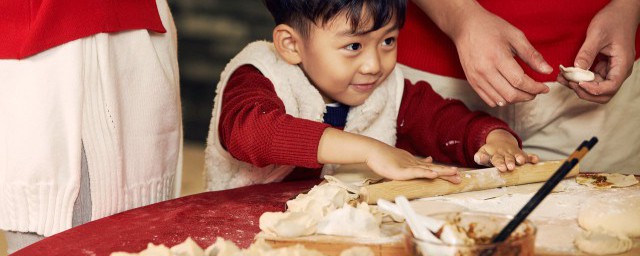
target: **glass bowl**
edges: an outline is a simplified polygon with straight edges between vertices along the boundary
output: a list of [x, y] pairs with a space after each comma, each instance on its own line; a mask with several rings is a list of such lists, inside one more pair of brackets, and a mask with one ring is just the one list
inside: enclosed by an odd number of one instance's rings
[[446, 221], [450, 223], [457, 223], [457, 227], [462, 227], [469, 237], [473, 238], [473, 244], [455, 244], [437, 243], [420, 239], [414, 237], [409, 227], [405, 224], [404, 229], [404, 239], [405, 249], [408, 255], [440, 256], [477, 255], [488, 256], [519, 255], [534, 255], [536, 228], [529, 220], [526, 220], [515, 229], [507, 240], [499, 243], [491, 243], [491, 241], [507, 224], [514, 216], [495, 213], [467, 211], [469, 212], [446, 212], [427, 215], [430, 217]]

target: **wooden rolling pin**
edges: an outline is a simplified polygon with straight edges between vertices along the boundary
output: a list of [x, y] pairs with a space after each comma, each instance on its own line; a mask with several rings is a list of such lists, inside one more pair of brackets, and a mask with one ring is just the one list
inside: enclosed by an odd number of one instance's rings
[[[534, 165], [528, 164], [516, 167], [516, 169], [510, 172], [501, 172], [496, 168], [490, 168], [465, 171], [461, 171], [460, 174], [462, 181], [460, 184], [454, 184], [441, 179], [419, 179], [404, 181], [391, 181], [374, 184], [361, 187], [360, 192], [361, 200], [370, 204], [376, 204], [377, 200], [381, 198], [392, 201], [399, 195], [403, 195], [409, 199], [451, 194], [470, 191], [474, 191], [494, 188], [532, 183], [545, 181], [561, 166], [564, 161], [554, 161], [542, 162]], [[577, 175], [579, 171], [577, 164], [566, 177], [572, 177]]]

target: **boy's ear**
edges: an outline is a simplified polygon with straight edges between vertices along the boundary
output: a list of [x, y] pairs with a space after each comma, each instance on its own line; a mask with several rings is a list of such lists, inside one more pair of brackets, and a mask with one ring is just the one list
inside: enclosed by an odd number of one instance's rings
[[300, 36], [300, 34], [291, 27], [285, 24], [280, 24], [275, 27], [273, 31], [273, 35], [274, 45], [276, 50], [285, 61], [290, 64], [296, 65], [302, 62], [300, 51], [300, 47], [302, 43], [302, 39]]

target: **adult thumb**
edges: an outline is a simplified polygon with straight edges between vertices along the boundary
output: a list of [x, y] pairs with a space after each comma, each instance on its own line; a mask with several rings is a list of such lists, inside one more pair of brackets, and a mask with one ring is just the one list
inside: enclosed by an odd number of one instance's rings
[[586, 35], [588, 36], [578, 52], [574, 62], [574, 66], [584, 69], [589, 69], [593, 63], [600, 49], [600, 41], [598, 37]]

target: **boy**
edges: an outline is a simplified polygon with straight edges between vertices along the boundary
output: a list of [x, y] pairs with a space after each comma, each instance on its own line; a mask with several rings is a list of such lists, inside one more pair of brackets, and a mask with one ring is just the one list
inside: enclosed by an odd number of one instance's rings
[[[333, 164], [365, 163], [376, 173], [386, 178], [400, 180], [438, 177], [456, 183], [461, 182], [456, 168], [432, 164], [431, 158], [443, 163], [494, 165], [502, 171], [513, 170], [516, 164], [539, 161], [536, 156], [524, 154], [519, 147], [519, 141], [504, 123], [483, 113], [470, 111], [459, 101], [441, 99], [425, 82], [413, 85], [403, 79], [402, 74], [396, 67], [396, 38], [404, 20], [406, 1], [366, 0], [265, 0], [266, 4], [277, 24], [273, 31], [273, 43], [257, 42], [250, 44], [229, 63], [221, 75], [217, 90], [206, 153], [207, 189], [218, 190], [256, 184], [321, 176], [332, 172]], [[430, 156], [424, 160], [413, 155]]]

